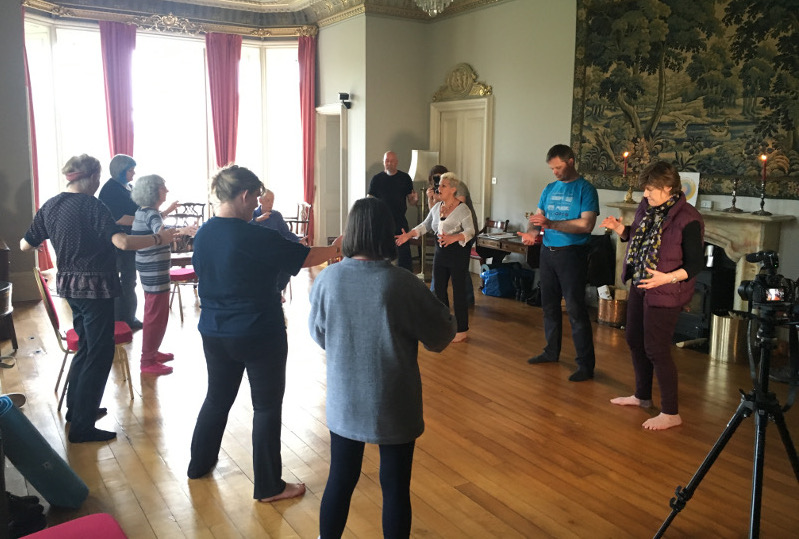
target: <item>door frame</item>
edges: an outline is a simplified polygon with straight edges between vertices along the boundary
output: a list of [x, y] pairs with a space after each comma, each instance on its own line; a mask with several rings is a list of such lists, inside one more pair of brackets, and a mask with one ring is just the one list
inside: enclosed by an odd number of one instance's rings
[[314, 220], [321, 234], [316, 235], [316, 244], [326, 246], [327, 236], [326, 228], [321, 217], [320, 196], [319, 182], [325, 177], [322, 171], [322, 164], [326, 161], [321, 148], [325, 148], [325, 151], [331, 151], [330, 147], [324, 143], [326, 139], [327, 125], [334, 118], [339, 121], [339, 213], [340, 217], [339, 224], [339, 230], [343, 233], [348, 213], [348, 139], [347, 108], [340, 102], [320, 106], [316, 108], [316, 129], [314, 177], [315, 177]]
[[[430, 106], [430, 151], [440, 151], [441, 115], [446, 112], [478, 111], [483, 113], [484, 127], [482, 137], [484, 151], [482, 175], [484, 179], [481, 183], [483, 206], [483, 215], [478, 215], [478, 224], [482, 225], [485, 219], [490, 213], [492, 200], [491, 195], [492, 191], [491, 176], [493, 169], [493, 147], [494, 111], [493, 94], [480, 98], [434, 102]], [[475, 188], [470, 186], [470, 191]]]

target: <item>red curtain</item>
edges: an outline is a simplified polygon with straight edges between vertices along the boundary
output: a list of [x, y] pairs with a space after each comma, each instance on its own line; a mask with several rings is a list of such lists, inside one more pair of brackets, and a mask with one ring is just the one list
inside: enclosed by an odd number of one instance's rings
[[[25, 69], [25, 81], [27, 92], [29, 119], [31, 154], [31, 168], [33, 184], [33, 192], [35, 209], [38, 211], [40, 207], [38, 164], [38, 157], [36, 139], [35, 120], [33, 106], [32, 91], [26, 46], [23, 40], [24, 67]], [[39, 269], [44, 270], [52, 268], [53, 266], [48, 247], [45, 241], [42, 249], [38, 251], [38, 259]], [[25, 11], [23, 6], [22, 11], [23, 20]]]
[[135, 48], [136, 34], [136, 26], [113, 22], [99, 21], [104, 75], [110, 157], [118, 154], [133, 155], [134, 139], [132, 112], [132, 53]]
[[216, 162], [219, 167], [235, 162], [236, 150], [239, 98], [238, 88], [239, 78], [239, 64], [241, 56], [242, 39], [241, 35], [234, 35], [215, 33], [206, 33], [206, 40], [207, 57], [213, 126], [216, 155]]
[[[315, 195], [314, 174], [315, 146], [315, 108], [316, 104], [315, 93], [316, 56], [317, 46], [316, 38], [312, 36], [299, 36], [298, 57], [300, 76], [300, 105], [303, 145], [303, 190], [305, 203], [313, 204]], [[310, 213], [308, 230], [309, 244], [313, 246], [314, 230], [313, 212]]]

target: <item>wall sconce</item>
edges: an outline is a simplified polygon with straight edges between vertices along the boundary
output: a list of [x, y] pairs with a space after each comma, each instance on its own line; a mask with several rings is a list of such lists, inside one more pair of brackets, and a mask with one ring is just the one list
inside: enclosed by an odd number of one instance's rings
[[352, 103], [350, 99], [350, 93], [340, 92], [338, 94], [339, 99], [341, 103], [346, 109], [350, 109], [352, 105]]

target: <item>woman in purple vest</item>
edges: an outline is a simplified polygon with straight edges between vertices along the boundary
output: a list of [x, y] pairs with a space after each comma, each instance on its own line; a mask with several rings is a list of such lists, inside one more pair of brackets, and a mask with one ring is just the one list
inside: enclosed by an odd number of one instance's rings
[[622, 281], [632, 279], [627, 306], [626, 339], [630, 348], [636, 381], [634, 396], [611, 398], [611, 403], [624, 406], [652, 407], [652, 374], [657, 377], [661, 395], [661, 414], [644, 421], [643, 427], [652, 430], [663, 430], [682, 424], [678, 410], [678, 376], [676, 366], [670, 354], [673, 334], [679, 314], [694, 294], [696, 276], [704, 266], [703, 249], [704, 224], [700, 213], [686, 201], [677, 170], [669, 163], [657, 162], [644, 169], [639, 176], [638, 185], [645, 194], [636, 212], [632, 225], [624, 226], [619, 219], [611, 216], [604, 219], [600, 225], [616, 232], [622, 241], [629, 243], [622, 273]]

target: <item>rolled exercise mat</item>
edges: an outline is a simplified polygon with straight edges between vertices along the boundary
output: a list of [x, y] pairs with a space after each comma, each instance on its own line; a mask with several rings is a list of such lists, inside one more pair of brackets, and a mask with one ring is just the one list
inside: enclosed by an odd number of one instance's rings
[[21, 411], [15, 407], [9, 397], [3, 395], [0, 399], [0, 430], [3, 434], [3, 444], [6, 457], [46, 500], [53, 506], [75, 509], [79, 508], [88, 496], [89, 488], [69, 466], [53, 449], [35, 427]]

